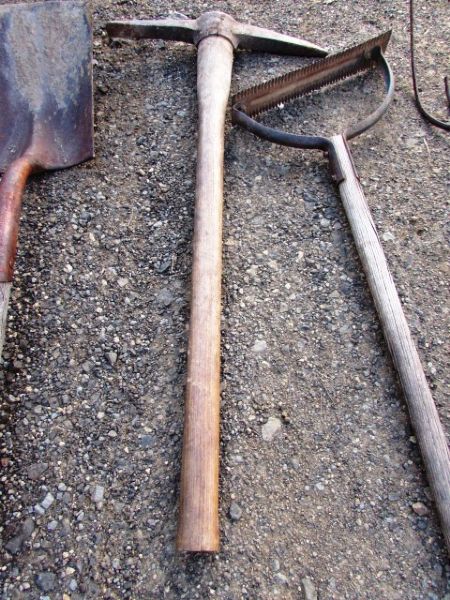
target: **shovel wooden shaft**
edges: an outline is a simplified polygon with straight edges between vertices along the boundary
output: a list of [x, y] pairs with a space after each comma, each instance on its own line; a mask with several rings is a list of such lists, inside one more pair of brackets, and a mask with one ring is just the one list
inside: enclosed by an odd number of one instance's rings
[[28, 158], [24, 157], [14, 161], [8, 168], [2, 177], [0, 184], [0, 358], [1, 358], [5, 335], [8, 305], [15, 260], [23, 191], [28, 177], [32, 170], [32, 165]]
[[366, 200], [354, 169], [353, 163], [346, 142], [342, 136], [334, 136], [332, 140], [344, 179], [338, 184], [345, 211], [350, 224], [358, 252], [366, 275], [389, 348], [403, 388], [413, 428], [420, 447], [429, 482], [433, 491], [447, 546], [450, 552], [450, 453], [446, 438], [414, 343], [411, 336], [394, 283], [385, 258]]
[[2, 178], [0, 184], [0, 282], [8, 282], [12, 281], [18, 235], [22, 198], [23, 193], [27, 179], [32, 170], [32, 165], [28, 158], [24, 157], [16, 160], [9, 166]]
[[233, 48], [230, 42], [220, 36], [210, 36], [201, 41], [198, 48], [197, 88], [199, 121], [195, 217], [194, 226], [191, 308], [190, 323], [181, 481], [180, 512], [177, 542], [178, 550], [212, 552], [219, 550], [219, 526], [218, 507], [219, 485], [219, 423], [220, 401], [220, 331], [222, 252], [223, 170], [224, 138], [224, 123], [231, 82]]

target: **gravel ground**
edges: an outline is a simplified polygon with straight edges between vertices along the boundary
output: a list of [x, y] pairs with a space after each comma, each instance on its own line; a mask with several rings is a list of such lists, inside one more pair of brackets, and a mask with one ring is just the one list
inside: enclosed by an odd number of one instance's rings
[[[394, 31], [388, 54], [397, 78], [397, 96], [387, 116], [372, 130], [350, 144], [445, 429], [450, 432], [448, 384], [448, 274], [449, 134], [426, 125], [414, 108], [408, 62], [407, 2], [398, 0], [346, 2], [342, 0], [216, 2], [96, 0], [94, 9], [96, 159], [76, 168], [34, 177], [27, 189], [1, 381], [2, 586], [4, 599], [65, 598], [312, 599], [450, 599], [450, 568], [432, 500], [400, 390], [340, 203], [322, 155], [273, 146], [227, 124], [225, 168], [221, 507], [222, 551], [216, 556], [179, 556], [174, 551], [181, 444], [194, 198], [196, 126], [196, 49], [183, 44], [152, 42], [109, 44], [102, 27], [110, 18], [166, 16], [172, 10], [194, 17], [209, 8], [223, 10], [242, 20], [297, 35], [336, 50], [392, 27]], [[426, 103], [445, 116], [441, 78], [448, 66], [448, 2], [428, 2], [418, 17], [418, 64]], [[265, 118], [274, 123], [318, 131], [319, 123], [366, 109], [374, 100], [374, 82], [369, 76]], [[300, 60], [242, 53], [236, 57], [232, 92], [297, 66]]]

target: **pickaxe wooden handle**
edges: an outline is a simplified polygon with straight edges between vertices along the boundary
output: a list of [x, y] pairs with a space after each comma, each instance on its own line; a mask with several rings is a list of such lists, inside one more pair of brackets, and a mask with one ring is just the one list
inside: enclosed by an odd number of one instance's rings
[[178, 550], [214, 552], [219, 550], [219, 519], [218, 515], [219, 471], [220, 355], [223, 181], [224, 129], [226, 109], [230, 90], [234, 48], [240, 46], [247, 49], [297, 55], [324, 56], [326, 51], [315, 45], [292, 37], [237, 22], [230, 16], [219, 12], [209, 12], [194, 20], [171, 19], [148, 21], [113, 22], [106, 25], [110, 37], [167, 39], [195, 43], [198, 47], [197, 87], [199, 110], [199, 124], [193, 258], [191, 309], [181, 482], [180, 512], [177, 544]]

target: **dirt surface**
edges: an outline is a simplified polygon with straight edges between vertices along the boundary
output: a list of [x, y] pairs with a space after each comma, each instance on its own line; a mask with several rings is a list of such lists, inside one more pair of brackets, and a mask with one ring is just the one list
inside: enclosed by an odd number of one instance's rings
[[[390, 111], [375, 128], [350, 144], [446, 432], [450, 434], [450, 403], [448, 395], [448, 273], [449, 135], [425, 124], [414, 108], [408, 61], [407, 2], [330, 0], [267, 2], [144, 2], [97, 0], [94, 9], [96, 159], [62, 172], [33, 177], [25, 194], [18, 258], [1, 377], [2, 586], [4, 599], [71, 598], [301, 599], [450, 599], [450, 570], [434, 507], [404, 403], [345, 218], [323, 156], [273, 146], [227, 124], [225, 170], [222, 376], [221, 553], [215, 556], [179, 556], [175, 549], [187, 335], [194, 197], [196, 130], [196, 49], [182, 43], [148, 42], [109, 44], [103, 26], [111, 18], [167, 16], [171, 10], [193, 17], [210, 8], [223, 10], [244, 21], [300, 36], [334, 50], [392, 28], [394, 34], [387, 53], [397, 78], [396, 96]], [[417, 19], [419, 66], [425, 102], [445, 117], [442, 78], [448, 68], [448, 2], [429, 2]], [[363, 111], [374, 102], [370, 77], [266, 117], [271, 123], [318, 132], [318, 123]], [[299, 65], [303, 60], [242, 53], [235, 60], [233, 92]]]

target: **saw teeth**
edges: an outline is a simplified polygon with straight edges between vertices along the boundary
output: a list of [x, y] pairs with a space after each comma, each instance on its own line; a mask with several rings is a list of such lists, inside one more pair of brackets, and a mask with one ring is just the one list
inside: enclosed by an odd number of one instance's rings
[[[257, 115], [283, 102], [303, 95], [326, 86], [331, 85], [350, 76], [366, 70], [377, 63], [371, 56], [373, 50], [377, 48], [385, 49], [391, 34], [390, 30], [372, 39], [338, 53], [329, 56], [305, 67], [290, 72], [281, 76], [239, 92], [233, 98], [231, 103], [240, 105], [243, 111], [250, 116]], [[308, 84], [306, 80], [324, 71], [324, 77]], [[304, 81], [304, 86], [299, 89], [287, 90], [283, 94], [283, 89], [300, 84]], [[270, 98], [277, 89], [280, 93], [274, 98]], [[351, 62], [360, 59], [356, 64]]]

